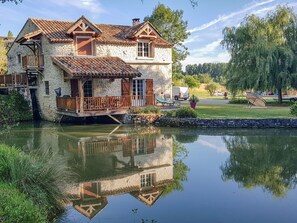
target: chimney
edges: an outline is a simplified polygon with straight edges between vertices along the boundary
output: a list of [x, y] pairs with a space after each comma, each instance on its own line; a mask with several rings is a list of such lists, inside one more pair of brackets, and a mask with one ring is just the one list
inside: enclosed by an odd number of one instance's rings
[[132, 26], [134, 26], [140, 24], [140, 18], [136, 18], [132, 19]]

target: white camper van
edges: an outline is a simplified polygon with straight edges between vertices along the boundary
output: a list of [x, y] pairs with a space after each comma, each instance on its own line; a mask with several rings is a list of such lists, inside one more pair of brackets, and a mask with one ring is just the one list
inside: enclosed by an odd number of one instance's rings
[[176, 86], [172, 86], [172, 97], [176, 100], [182, 99], [187, 100], [189, 97], [189, 91], [188, 87], [182, 87]]

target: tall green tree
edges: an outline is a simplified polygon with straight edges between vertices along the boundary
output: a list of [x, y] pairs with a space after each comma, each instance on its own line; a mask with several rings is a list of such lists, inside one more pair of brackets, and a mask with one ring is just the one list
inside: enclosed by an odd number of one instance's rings
[[7, 36], [8, 37], [13, 37], [13, 33], [9, 30]]
[[183, 20], [183, 10], [173, 10], [166, 6], [162, 4], [158, 4], [155, 8], [151, 15], [144, 18], [144, 21], [148, 21], [152, 23], [158, 30], [161, 34], [164, 39], [170, 43], [174, 44], [172, 53], [173, 65], [173, 73], [180, 73], [182, 68], [181, 61], [185, 59], [188, 54], [187, 48], [183, 45], [183, 41], [186, 40], [190, 33], [187, 32], [187, 28], [188, 22]]
[[210, 76], [216, 80], [218, 80], [223, 76], [225, 68], [226, 68], [226, 63], [205, 63], [201, 64], [188, 64], [186, 67], [186, 74], [192, 75], [199, 74], [210, 74]]
[[231, 92], [250, 89], [259, 90], [277, 90], [279, 103], [282, 103], [282, 90], [291, 87], [297, 88], [297, 21], [296, 16], [291, 8], [279, 6], [275, 11], [268, 14], [265, 18], [261, 18], [254, 15], [247, 16], [238, 28], [232, 27], [225, 28], [223, 32], [224, 36], [222, 43], [225, 48], [227, 48], [231, 56], [231, 59], [227, 66], [226, 72], [227, 86]]
[[7, 51], [6, 49], [4, 40], [1, 40], [0, 38], [0, 75], [2, 75], [6, 73], [7, 71], [7, 57], [6, 55]]

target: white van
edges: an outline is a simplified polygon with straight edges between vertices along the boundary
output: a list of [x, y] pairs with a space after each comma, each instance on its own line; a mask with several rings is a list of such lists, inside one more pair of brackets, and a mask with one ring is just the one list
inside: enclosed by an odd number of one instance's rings
[[172, 97], [176, 100], [182, 99], [187, 100], [189, 97], [189, 91], [188, 87], [182, 87], [176, 86], [172, 86]]

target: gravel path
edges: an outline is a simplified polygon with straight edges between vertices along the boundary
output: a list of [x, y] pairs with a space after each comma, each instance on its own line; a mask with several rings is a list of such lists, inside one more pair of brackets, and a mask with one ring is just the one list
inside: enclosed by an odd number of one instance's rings
[[[204, 104], [208, 105], [206, 104], [215, 105], [224, 105], [228, 104], [229, 101], [227, 100], [210, 99], [199, 99], [198, 105], [199, 104]], [[181, 103], [186, 104], [190, 103], [187, 101], [181, 101]]]

